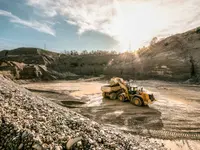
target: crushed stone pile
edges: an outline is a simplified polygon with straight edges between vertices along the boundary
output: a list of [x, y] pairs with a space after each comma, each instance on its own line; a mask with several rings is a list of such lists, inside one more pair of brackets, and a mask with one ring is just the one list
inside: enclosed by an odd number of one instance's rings
[[47, 149], [51, 150], [80, 149], [104, 150], [108, 149], [123, 150], [146, 149], [150, 150], [161, 149], [165, 149], [162, 144], [163, 143], [158, 143], [145, 137], [131, 135], [122, 133], [115, 130], [112, 130], [89, 119], [68, 109], [58, 105], [45, 98], [43, 98], [33, 94], [32, 93], [0, 75], [0, 142], [0, 149], [25, 150], [33, 149], [36, 150], [42, 150]]

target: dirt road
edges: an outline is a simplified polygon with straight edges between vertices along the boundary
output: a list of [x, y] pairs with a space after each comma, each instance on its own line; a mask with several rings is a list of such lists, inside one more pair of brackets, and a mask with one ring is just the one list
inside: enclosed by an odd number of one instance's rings
[[[200, 127], [200, 86], [180, 84], [158, 81], [135, 81], [135, 84], [144, 87], [147, 92], [154, 93], [157, 101], [147, 107], [138, 107], [126, 102], [125, 103], [115, 100], [102, 99], [100, 87], [107, 82], [89, 82], [81, 81], [59, 81], [47, 83], [38, 83], [24, 84], [23, 86], [34, 92], [46, 97], [50, 98], [57, 103], [66, 107], [68, 107], [93, 120], [110, 128], [116, 128], [125, 132], [128, 133], [144, 135], [153, 138], [163, 139], [168, 148], [177, 149], [200, 149]], [[173, 140], [173, 142], [169, 142], [168, 140]]]

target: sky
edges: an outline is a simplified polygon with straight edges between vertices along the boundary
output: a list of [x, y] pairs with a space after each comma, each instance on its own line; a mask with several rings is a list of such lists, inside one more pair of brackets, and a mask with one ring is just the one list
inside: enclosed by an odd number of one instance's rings
[[65, 50], [76, 50], [80, 51], [85, 50], [116, 50], [120, 52], [127, 50], [135, 50], [149, 44], [153, 37], [163, 38], [177, 33], [181, 33], [200, 26], [200, 0], [0, 0], [0, 50], [5, 49], [12, 49], [18, 47], [33, 47], [44, 48], [55, 51], [61, 52]]

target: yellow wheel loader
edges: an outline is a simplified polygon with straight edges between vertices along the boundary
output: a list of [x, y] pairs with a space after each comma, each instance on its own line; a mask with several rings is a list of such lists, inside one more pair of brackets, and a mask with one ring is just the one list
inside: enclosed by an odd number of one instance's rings
[[129, 101], [133, 104], [137, 106], [141, 106], [151, 104], [155, 99], [153, 94], [148, 94], [145, 92], [144, 92], [142, 88], [140, 89], [139, 89], [136, 87], [132, 87], [125, 82], [122, 78], [114, 77], [115, 78], [111, 78], [110, 83], [109, 85], [102, 86], [101, 88], [102, 92], [102, 96], [105, 98], [109, 98], [113, 100], [118, 99], [121, 101]]

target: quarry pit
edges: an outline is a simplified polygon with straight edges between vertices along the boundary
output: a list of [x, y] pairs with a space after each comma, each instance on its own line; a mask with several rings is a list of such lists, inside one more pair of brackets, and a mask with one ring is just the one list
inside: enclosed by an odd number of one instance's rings
[[193, 145], [194, 149], [199, 148], [200, 132], [200, 112], [200, 97], [199, 93], [200, 87], [199, 85], [192, 85], [151, 80], [138, 80], [133, 82], [137, 85], [143, 87], [146, 91], [154, 94], [157, 101], [145, 107], [138, 107], [133, 105], [128, 102], [122, 102], [115, 100], [103, 99], [102, 97], [100, 87], [108, 82], [104, 80], [98, 81], [79, 79], [80, 80], [64, 81], [38, 82], [23, 84], [24, 87], [33, 92], [47, 98], [56, 103], [68, 108], [109, 128], [119, 129], [125, 133], [142, 135], [143, 136], [148, 136], [160, 140], [164, 143], [167, 143], [167, 147], [178, 148], [190, 147]]

